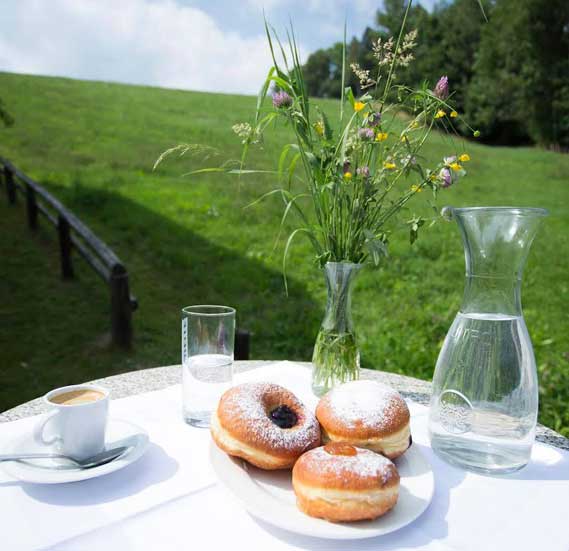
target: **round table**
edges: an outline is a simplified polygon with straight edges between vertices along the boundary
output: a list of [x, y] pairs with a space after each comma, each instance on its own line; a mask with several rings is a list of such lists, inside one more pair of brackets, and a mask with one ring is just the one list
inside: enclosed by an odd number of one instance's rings
[[[181, 365], [175, 365], [162, 367], [140, 370], [112, 376], [93, 381], [109, 389], [113, 399], [123, 398], [129, 396], [162, 389], [181, 382]], [[406, 398], [427, 405], [430, 399], [431, 383], [411, 377], [390, 373], [366, 369], [361, 369], [361, 378], [376, 380], [389, 385], [396, 389]], [[12, 421], [29, 416], [43, 413], [46, 407], [42, 400], [38, 398], [0, 414], [0, 422]], [[543, 425], [538, 425], [536, 435], [537, 440], [569, 451], [569, 440]], [[235, 361], [234, 366], [235, 372], [241, 372], [269, 365], [276, 361]], [[311, 366], [310, 362], [294, 362], [310, 370]]]

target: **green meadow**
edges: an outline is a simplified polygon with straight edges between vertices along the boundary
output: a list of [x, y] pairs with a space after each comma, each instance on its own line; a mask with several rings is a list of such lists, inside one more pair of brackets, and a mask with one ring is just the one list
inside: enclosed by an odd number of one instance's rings
[[[282, 203], [276, 197], [250, 208], [243, 208], [260, 195], [278, 186], [273, 175], [233, 177], [217, 174], [181, 177], [187, 171], [240, 157], [241, 145], [230, 126], [251, 119], [256, 101], [254, 97], [201, 93], [0, 73], [0, 94], [16, 121], [14, 128], [0, 128], [0, 153], [51, 191], [114, 249], [130, 271], [132, 292], [140, 303], [133, 316], [135, 335], [133, 351], [123, 352], [109, 347], [108, 291], [81, 259], [76, 259], [77, 280], [63, 282], [59, 276], [58, 246], [54, 229], [43, 221], [36, 235], [27, 230], [23, 200], [10, 207], [2, 190], [0, 202], [0, 411], [35, 397], [52, 387], [132, 370], [179, 363], [180, 307], [197, 303], [222, 303], [238, 308], [238, 325], [252, 332], [251, 358], [309, 360], [325, 302], [324, 281], [313, 261], [310, 245], [299, 239], [290, 251], [288, 264], [289, 294], [285, 296], [281, 269], [286, 233], [295, 227], [292, 218], [278, 239]], [[525, 272], [523, 290], [524, 315], [534, 344], [540, 379], [540, 421], [569, 437], [569, 280], [567, 276], [569, 245], [569, 156], [532, 148], [501, 148], [469, 143], [457, 146], [471, 155], [467, 178], [439, 195], [438, 206], [510, 205], [547, 207], [551, 212], [534, 243]], [[424, 192], [393, 227], [389, 258], [377, 269], [367, 268], [360, 274], [354, 293], [354, 318], [360, 341], [363, 366], [431, 379], [439, 349], [461, 301], [464, 271], [463, 249], [456, 225], [442, 221], [425, 230], [411, 247], [403, 221], [427, 210]], [[162, 151], [181, 142], [211, 145], [220, 153], [205, 163], [197, 158], [171, 159], [153, 173], [152, 165]], [[275, 169], [281, 146], [292, 138], [288, 129], [280, 126], [250, 157], [250, 166]], [[455, 146], [443, 134], [435, 134], [426, 148], [426, 156], [435, 160], [454, 151]], [[328, 114], [339, 108], [335, 101], [319, 101]]]

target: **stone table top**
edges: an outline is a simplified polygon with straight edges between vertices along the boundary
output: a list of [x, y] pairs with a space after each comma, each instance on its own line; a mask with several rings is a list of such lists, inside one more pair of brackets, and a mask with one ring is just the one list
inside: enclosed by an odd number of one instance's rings
[[[113, 399], [123, 398], [129, 396], [162, 389], [180, 382], [181, 378], [181, 365], [168, 366], [134, 371], [91, 381], [103, 385], [111, 391]], [[406, 398], [425, 405], [429, 404], [432, 383], [411, 377], [391, 373], [372, 370], [361, 369], [361, 378], [377, 380], [396, 389]], [[7, 422], [42, 413], [47, 409], [40, 397], [0, 414], [0, 422]], [[536, 435], [537, 440], [569, 451], [569, 440], [543, 425], [538, 425]], [[235, 361], [234, 366], [235, 372], [241, 372], [275, 363], [275, 361], [266, 361]], [[293, 362], [310, 370], [311, 364], [306, 362]]]

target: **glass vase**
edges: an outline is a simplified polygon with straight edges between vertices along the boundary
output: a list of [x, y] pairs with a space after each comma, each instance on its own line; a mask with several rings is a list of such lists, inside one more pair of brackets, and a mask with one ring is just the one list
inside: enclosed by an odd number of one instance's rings
[[466, 276], [464, 295], [461, 307], [446, 337], [435, 368], [429, 417], [429, 432], [433, 450], [448, 462], [467, 469], [488, 474], [498, 474], [516, 471], [528, 464], [535, 435], [538, 409], [538, 387], [536, 365], [532, 345], [523, 316], [521, 304], [522, 272], [532, 243], [542, 218], [548, 214], [544, 209], [502, 207], [454, 208], [446, 207], [442, 215], [457, 221], [465, 248]]
[[336, 385], [359, 379], [360, 359], [351, 313], [351, 294], [354, 281], [362, 266], [361, 264], [328, 262], [323, 269], [327, 288], [327, 302], [325, 315], [316, 339], [312, 360], [313, 367], [312, 376], [312, 389], [316, 395], [321, 396]]

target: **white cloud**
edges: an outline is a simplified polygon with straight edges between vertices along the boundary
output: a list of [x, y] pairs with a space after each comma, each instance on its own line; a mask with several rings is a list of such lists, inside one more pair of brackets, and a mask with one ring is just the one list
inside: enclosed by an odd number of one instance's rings
[[0, 68], [7, 71], [70, 76], [80, 78], [121, 81], [187, 89], [244, 93], [256, 93], [270, 65], [269, 54], [264, 34], [244, 37], [235, 32], [223, 32], [212, 18], [203, 11], [192, 7], [178, 5], [172, 0], [158, 2], [151, 0], [23, 0], [3, 0], [3, 32], [0, 36]]

